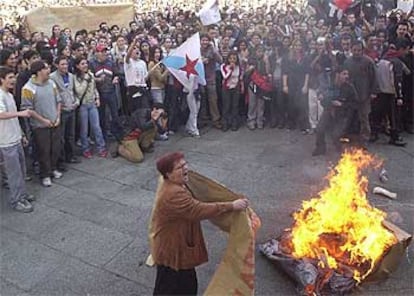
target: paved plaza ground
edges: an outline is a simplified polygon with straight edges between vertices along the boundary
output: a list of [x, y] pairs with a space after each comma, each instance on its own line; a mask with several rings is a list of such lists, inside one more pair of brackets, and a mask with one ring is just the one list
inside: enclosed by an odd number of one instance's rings
[[[147, 227], [157, 182], [157, 175], [154, 164], [155, 158], [166, 151], [179, 150], [184, 151], [191, 168], [217, 180], [233, 190], [245, 194], [262, 220], [262, 227], [258, 234], [257, 242], [261, 243], [277, 235], [292, 223], [290, 213], [300, 207], [301, 201], [310, 197], [324, 186], [324, 177], [337, 158], [333, 151], [322, 157], [311, 157], [315, 136], [304, 136], [298, 131], [267, 129], [253, 132], [243, 128], [236, 132], [224, 132], [206, 128], [200, 140], [176, 134], [167, 142], [156, 142], [156, 152], [147, 155], [142, 164], [131, 164], [121, 158], [83, 160], [81, 164], [71, 165], [65, 175], [50, 188], [42, 188], [36, 179], [28, 183], [30, 191], [37, 196], [34, 213], [24, 214], [11, 211], [5, 202], [3, 190], [2, 195], [0, 239], [0, 292], [1, 296], [26, 295], [151, 295], [156, 270], [146, 266], [144, 262], [148, 254]], [[414, 137], [405, 135], [409, 143], [404, 149], [388, 145], [385, 136], [369, 149], [385, 159], [385, 163], [390, 179], [385, 187], [399, 194], [396, 201], [368, 194], [370, 201], [379, 208], [389, 213], [396, 224], [408, 232], [413, 233], [414, 215]], [[354, 295], [413, 295], [414, 248], [412, 243], [396, 272], [384, 283], [361, 286]], [[295, 284], [257, 252], [256, 261], [256, 295], [295, 295]], [[203, 226], [211, 261], [198, 269], [199, 287], [201, 295], [212, 276], [226, 245], [226, 236], [206, 221]], [[370, 188], [380, 183], [375, 172], [370, 177]]]

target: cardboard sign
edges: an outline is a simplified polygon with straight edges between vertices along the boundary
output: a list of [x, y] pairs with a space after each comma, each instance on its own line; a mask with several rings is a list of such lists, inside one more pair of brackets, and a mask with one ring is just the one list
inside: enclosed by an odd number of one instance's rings
[[134, 8], [132, 4], [123, 4], [119, 5], [89, 5], [74, 7], [42, 7], [32, 10], [26, 14], [25, 18], [30, 32], [43, 32], [47, 35], [51, 34], [52, 25], [59, 24], [62, 29], [66, 27], [70, 28], [73, 33], [81, 29], [92, 30], [96, 30], [101, 22], [107, 22], [109, 26], [116, 24], [120, 27], [128, 27], [130, 21], [134, 20]]

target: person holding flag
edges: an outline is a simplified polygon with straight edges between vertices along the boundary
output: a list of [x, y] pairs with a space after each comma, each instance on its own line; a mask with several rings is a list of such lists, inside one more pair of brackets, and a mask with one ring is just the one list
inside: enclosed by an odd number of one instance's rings
[[205, 73], [200, 50], [200, 37], [198, 32], [192, 36], [184, 43], [176, 49], [167, 57], [161, 61], [175, 78], [183, 85], [184, 90], [187, 94], [187, 103], [190, 110], [190, 114], [186, 125], [186, 129], [189, 135], [196, 137], [200, 137], [197, 125], [197, 118], [200, 107], [200, 102], [198, 92], [199, 85], [206, 85]]

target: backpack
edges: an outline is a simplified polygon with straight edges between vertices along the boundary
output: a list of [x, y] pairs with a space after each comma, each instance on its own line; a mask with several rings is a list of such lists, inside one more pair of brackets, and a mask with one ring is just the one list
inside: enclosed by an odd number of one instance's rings
[[256, 70], [252, 73], [251, 78], [251, 80], [261, 91], [265, 93], [270, 92], [272, 91], [273, 87], [270, 81], [268, 81], [267, 77], [263, 75], [262, 75], [257, 71]]

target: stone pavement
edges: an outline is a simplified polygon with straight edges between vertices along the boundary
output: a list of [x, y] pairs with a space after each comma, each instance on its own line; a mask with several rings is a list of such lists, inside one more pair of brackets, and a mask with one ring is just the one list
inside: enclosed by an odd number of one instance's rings
[[[191, 168], [217, 180], [228, 187], [249, 197], [253, 207], [262, 219], [262, 226], [257, 239], [258, 244], [276, 235], [292, 223], [289, 213], [299, 208], [302, 200], [309, 198], [324, 186], [323, 178], [337, 158], [334, 152], [322, 157], [311, 157], [315, 136], [303, 136], [297, 131], [270, 129], [252, 132], [243, 128], [236, 133], [205, 129], [200, 140], [174, 134], [168, 142], [157, 142], [155, 153], [147, 155], [144, 163], [137, 165], [129, 163], [121, 158], [83, 160], [82, 164], [72, 165], [66, 174], [50, 188], [42, 188], [36, 180], [28, 183], [30, 191], [36, 194], [35, 211], [30, 214], [22, 214], [11, 211], [7, 206], [2, 192], [0, 247], [0, 295], [150, 295], [154, 281], [155, 270], [144, 265], [148, 253], [147, 236], [147, 226], [156, 187], [157, 175], [154, 165], [154, 159], [165, 151], [184, 150]], [[398, 199], [394, 201], [369, 194], [370, 201], [381, 209], [391, 213], [396, 224], [413, 234], [414, 216], [414, 136], [407, 137], [410, 144], [404, 149], [387, 145], [385, 137], [370, 149], [385, 159], [390, 178], [387, 188], [398, 193]], [[360, 287], [355, 295], [413, 295], [413, 243], [398, 269], [386, 282]], [[295, 286], [287, 277], [259, 254], [256, 256], [256, 295], [295, 295]], [[198, 269], [200, 293], [205, 289], [220, 259], [226, 244], [226, 236], [206, 221], [204, 231], [211, 261]], [[377, 176], [373, 172], [370, 176], [370, 187], [379, 182]]]

